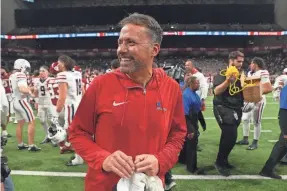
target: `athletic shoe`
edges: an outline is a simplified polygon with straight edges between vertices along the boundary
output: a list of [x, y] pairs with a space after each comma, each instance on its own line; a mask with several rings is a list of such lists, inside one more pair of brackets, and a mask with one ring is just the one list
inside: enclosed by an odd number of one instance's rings
[[28, 151], [35, 152], [39, 151], [42, 149], [40, 148], [35, 145], [34, 145], [30, 147], [29, 146]]
[[269, 172], [261, 171], [259, 174], [260, 176], [267, 177], [275, 179], [282, 179], [282, 177], [281, 176], [274, 173], [273, 171]]
[[254, 150], [258, 148], [257, 144], [253, 143], [252, 144], [248, 146], [247, 150]]
[[79, 160], [75, 160], [77, 159], [75, 158], [71, 160], [66, 163], [66, 166], [74, 166], [81, 165], [85, 162], [80, 158]]
[[30, 147], [26, 144], [22, 144], [20, 147], [18, 144], [18, 150], [22, 150], [27, 149]]
[[238, 145], [249, 145], [249, 141], [242, 140], [235, 143]]
[[7, 138], [11, 138], [12, 136], [12, 135], [8, 133], [7, 136]]
[[223, 176], [227, 177], [230, 176], [230, 171], [225, 167], [219, 165], [215, 163], [214, 166], [217, 171]]
[[165, 186], [165, 191], [168, 191], [175, 187], [177, 185], [175, 181], [173, 180], [172, 180], [167, 184]]

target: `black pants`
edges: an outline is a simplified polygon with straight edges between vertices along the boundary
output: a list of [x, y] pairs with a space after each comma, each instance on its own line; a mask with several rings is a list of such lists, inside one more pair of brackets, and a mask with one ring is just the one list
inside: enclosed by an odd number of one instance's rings
[[169, 184], [173, 181], [172, 178], [172, 174], [170, 169], [165, 175], [165, 184]]
[[285, 138], [284, 140], [284, 135], [283, 133], [284, 129], [287, 129], [287, 110], [283, 109], [280, 109], [279, 114], [279, 126], [280, 124], [281, 133], [279, 137], [279, 139], [274, 146], [269, 158], [266, 163], [264, 167], [263, 166], [263, 171], [268, 172], [274, 171], [273, 170], [276, 165], [282, 158], [287, 152], [287, 141]]
[[187, 165], [186, 166], [188, 171], [192, 173], [194, 173], [197, 169], [197, 154], [198, 136], [197, 130], [194, 134], [194, 135], [193, 139], [190, 140], [186, 138], [185, 142], [179, 156], [179, 163]]
[[221, 130], [221, 134], [218, 153], [216, 163], [221, 166], [225, 166], [226, 163], [228, 163], [228, 159], [229, 155], [234, 147], [237, 139], [237, 130], [239, 125], [240, 125], [242, 114], [241, 110], [234, 110], [226, 107], [224, 106], [218, 105], [213, 107], [214, 115]]
[[186, 166], [188, 171], [192, 173], [194, 173], [197, 169], [197, 153], [198, 137], [195, 133], [193, 139], [189, 140], [188, 138], [186, 141]]

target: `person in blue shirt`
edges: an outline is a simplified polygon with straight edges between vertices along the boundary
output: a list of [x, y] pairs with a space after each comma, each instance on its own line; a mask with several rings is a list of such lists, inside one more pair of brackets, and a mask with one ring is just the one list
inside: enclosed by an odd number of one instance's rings
[[183, 97], [184, 111], [187, 125], [187, 129], [188, 131], [185, 143], [183, 148], [180, 154], [179, 159], [180, 162], [186, 164], [187, 168], [188, 171], [192, 173], [198, 173], [197, 162], [197, 150], [196, 150], [198, 142], [198, 114], [201, 110], [201, 102], [200, 98], [197, 94], [196, 92], [199, 88], [199, 82], [196, 77], [192, 76], [188, 78], [187, 77], [183, 90]]
[[276, 165], [282, 158], [287, 152], [286, 150], [287, 146], [287, 77], [282, 80], [282, 81], [280, 97], [280, 102], [279, 117], [279, 122], [281, 133], [279, 137], [279, 139], [274, 146], [272, 151], [269, 157], [260, 173], [259, 173], [261, 176], [268, 177], [276, 179], [282, 179], [282, 177], [274, 172], [274, 169]]

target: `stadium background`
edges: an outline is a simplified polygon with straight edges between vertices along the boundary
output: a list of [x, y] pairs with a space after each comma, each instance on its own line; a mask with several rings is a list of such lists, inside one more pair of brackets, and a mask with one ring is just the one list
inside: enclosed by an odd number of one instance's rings
[[[287, 66], [287, 0], [281, 0], [159, 0], [155, 1], [149, 0], [38, 0], [31, 2], [20, 0], [1, 0], [1, 65], [12, 69], [14, 60], [21, 57], [27, 59], [32, 65], [32, 69], [38, 69], [40, 65], [50, 65], [61, 54], [68, 54], [74, 58], [84, 71], [93, 71], [99, 74], [104, 73], [109, 66], [109, 62], [116, 57], [117, 39], [119, 29], [116, 24], [130, 13], [136, 12], [148, 14], [157, 19], [165, 31], [161, 52], [155, 61], [161, 66], [182, 63], [188, 58], [193, 58], [197, 67], [201, 69], [205, 75], [213, 74], [226, 64], [228, 53], [232, 50], [242, 50], [247, 57], [243, 67], [247, 68], [249, 59], [256, 55], [263, 57], [266, 61], [268, 69], [273, 79], [283, 71]], [[15, 148], [15, 126], [11, 123], [8, 128], [14, 137], [9, 142], [6, 150], [12, 170], [21, 170], [71, 172], [85, 172], [85, 167], [68, 168], [63, 165], [66, 157], [59, 156], [53, 148], [45, 147], [42, 152], [33, 157], [27, 153], [19, 153]], [[275, 127], [278, 104], [269, 99], [270, 103], [264, 114], [263, 128], [272, 129], [272, 133], [262, 135], [262, 142], [259, 149], [251, 153], [236, 147], [232, 158], [237, 165], [242, 165], [236, 174], [253, 175], [257, 174], [267, 158], [273, 145], [269, 140], [277, 139], [279, 129]], [[286, 190], [287, 183], [271, 180], [250, 180], [179, 180], [177, 190]], [[17, 190], [83, 190], [83, 178], [12, 175]], [[199, 165], [207, 165], [213, 162], [218, 141], [218, 129], [215, 125], [215, 121], [212, 119], [208, 121], [208, 131], [199, 139], [204, 150], [199, 156]], [[181, 165], [177, 165], [173, 171], [177, 175], [188, 174]], [[40, 126], [37, 131], [38, 142], [42, 139], [43, 133]], [[210, 106], [204, 115], [208, 118], [213, 118]], [[283, 168], [279, 170], [281, 174], [286, 174], [287, 170]], [[210, 174], [216, 174], [215, 170]]]

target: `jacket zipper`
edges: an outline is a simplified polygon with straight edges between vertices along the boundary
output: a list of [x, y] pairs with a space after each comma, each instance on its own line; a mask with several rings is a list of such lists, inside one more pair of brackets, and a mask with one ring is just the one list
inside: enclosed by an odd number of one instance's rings
[[139, 88], [143, 89], [144, 99], [144, 118], [145, 120], [144, 121], [146, 122], [146, 87], [138, 86], [133, 86], [131, 87], [127, 87], [130, 89], [135, 88]]

